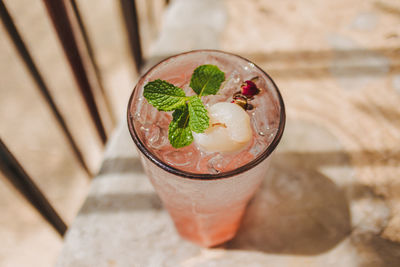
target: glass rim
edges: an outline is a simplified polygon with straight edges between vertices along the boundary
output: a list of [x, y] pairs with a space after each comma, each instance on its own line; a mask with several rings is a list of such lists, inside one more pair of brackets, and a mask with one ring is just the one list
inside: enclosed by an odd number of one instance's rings
[[[127, 117], [128, 126], [130, 134], [134, 142], [141, 152], [153, 163], [165, 171], [183, 178], [206, 180], [212, 180], [232, 177], [245, 172], [253, 168], [267, 158], [276, 148], [282, 137], [285, 126], [286, 116], [284, 103], [280, 92], [277, 86], [270, 76], [264, 70], [254, 63], [247, 59], [238, 55], [232, 53], [211, 49], [202, 49], [198, 50], [192, 50], [167, 57], [154, 65], [142, 75], [140, 77], [132, 92], [128, 102]], [[235, 169], [225, 172], [215, 174], [201, 173], [195, 173], [184, 171], [168, 165], [148, 150], [143, 142], [139, 138], [132, 122], [133, 116], [130, 111], [132, 106], [133, 97], [140, 81], [152, 71], [164, 62], [183, 55], [190, 54], [200, 52], [210, 52], [219, 53], [239, 58], [253, 64], [257, 68], [271, 81], [277, 94], [278, 100], [280, 106], [279, 123], [278, 130], [273, 140], [261, 154], [251, 161]]]

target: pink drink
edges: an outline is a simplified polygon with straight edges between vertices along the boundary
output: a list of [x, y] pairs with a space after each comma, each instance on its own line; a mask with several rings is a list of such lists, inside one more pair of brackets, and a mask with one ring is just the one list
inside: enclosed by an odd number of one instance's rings
[[[234, 236], [238, 228], [246, 206], [264, 178], [268, 167], [270, 155], [277, 145], [282, 135], [285, 121], [283, 101], [277, 88], [268, 75], [252, 63], [240, 57], [218, 51], [202, 50], [185, 53], [166, 59], [147, 72], [138, 82], [131, 97], [128, 108], [128, 124], [132, 137], [138, 148], [145, 171], [172, 218], [179, 233], [183, 237], [201, 245], [209, 247], [225, 242]], [[247, 112], [251, 119], [253, 138], [246, 147], [236, 152], [225, 153], [201, 151], [194, 143], [184, 148], [176, 149], [168, 143], [168, 126], [172, 117], [170, 112], [159, 112], [143, 98], [143, 86], [149, 82], [158, 79], [165, 80], [184, 89], [188, 96], [194, 92], [188, 87], [194, 68], [206, 64], [217, 65], [225, 74], [225, 81], [217, 95], [211, 95], [202, 98], [206, 106], [219, 102], [230, 102], [233, 94], [239, 90], [242, 82], [258, 76], [257, 86], [262, 90], [251, 102], [255, 108]]]

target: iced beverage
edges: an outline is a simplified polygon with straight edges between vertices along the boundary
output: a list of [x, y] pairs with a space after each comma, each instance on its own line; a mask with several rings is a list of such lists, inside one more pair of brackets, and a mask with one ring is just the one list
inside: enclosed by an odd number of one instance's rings
[[[143, 166], [146, 173], [174, 222], [176, 229], [182, 237], [205, 247], [215, 246], [233, 238], [238, 228], [247, 204], [266, 175], [271, 154], [279, 142], [283, 132], [285, 121], [285, 114], [283, 102], [277, 87], [269, 76], [257, 66], [244, 58], [232, 54], [211, 50], [199, 50], [176, 55], [159, 63], [141, 77], [132, 94], [128, 107], [128, 124], [131, 135], [138, 149]], [[259, 93], [253, 97], [249, 97], [248, 105], [244, 109], [248, 116], [251, 129], [251, 137], [248, 142], [237, 148], [233, 145], [224, 150], [204, 149], [205, 145], [200, 143], [201, 139], [195, 132], [195, 142], [180, 148], [173, 148], [168, 139], [168, 128], [172, 118], [172, 112], [159, 111], [147, 101], [143, 95], [144, 87], [150, 82], [160, 79], [182, 88], [188, 97], [195, 94], [190, 86], [192, 74], [200, 65], [214, 65], [224, 72], [225, 78], [218, 92], [214, 95], [201, 96], [202, 101], [210, 116], [210, 127], [221, 127], [221, 130], [239, 132], [243, 130], [240, 123], [232, 126], [219, 123], [212, 123], [211, 113], [214, 107], [228, 105], [219, 103], [230, 103], [235, 101], [235, 93], [239, 91], [245, 81], [255, 80]], [[223, 137], [217, 144], [210, 144], [218, 149], [225, 141]], [[233, 119], [241, 120], [235, 115]]]

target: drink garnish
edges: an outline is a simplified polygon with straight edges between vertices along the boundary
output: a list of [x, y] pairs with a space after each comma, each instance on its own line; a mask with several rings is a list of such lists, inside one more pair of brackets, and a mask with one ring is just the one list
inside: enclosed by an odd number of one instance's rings
[[[253, 109], [252, 108], [252, 105], [248, 103], [248, 98], [240, 93], [235, 93], [232, 98], [234, 99], [230, 102], [233, 103], [234, 103], [240, 106], [245, 110]], [[249, 108], [250, 106], [251, 108]]]
[[244, 81], [241, 86], [241, 90], [233, 95], [231, 103], [234, 103], [240, 106], [245, 110], [252, 110], [254, 107], [249, 101], [253, 99], [255, 95], [259, 94], [261, 90], [257, 87], [255, 83], [258, 79], [258, 75], [249, 80]]
[[246, 80], [241, 86], [241, 94], [247, 97], [247, 98], [251, 98], [255, 95], [257, 95], [260, 91], [260, 89], [256, 86], [255, 82], [259, 79], [258, 78], [257, 76], [249, 80]]
[[225, 74], [216, 65], [201, 65], [195, 69], [191, 77], [190, 86], [197, 95], [193, 96], [186, 96], [185, 92], [180, 88], [166, 81], [158, 79], [147, 83], [144, 87], [143, 95], [149, 103], [160, 111], [173, 111], [173, 118], [169, 126], [168, 137], [171, 145], [175, 148], [180, 148], [189, 145], [193, 142], [193, 136], [192, 132], [198, 133], [202, 133], [209, 128], [209, 117], [206, 109], [201, 100], [201, 96], [214, 95], [218, 92], [222, 83], [225, 79]]
[[226, 124], [225, 123], [221, 123], [217, 122], [218, 123], [213, 123], [212, 122], [211, 127], [219, 126], [222, 127], [227, 128]]
[[253, 135], [253, 131], [251, 127], [250, 118], [247, 112], [241, 107], [233, 103], [223, 102], [218, 102], [208, 108], [208, 113], [210, 120], [210, 127], [203, 133], [193, 133], [194, 139], [198, 147], [207, 152], [215, 152], [226, 153], [238, 151], [244, 148], [250, 141]]

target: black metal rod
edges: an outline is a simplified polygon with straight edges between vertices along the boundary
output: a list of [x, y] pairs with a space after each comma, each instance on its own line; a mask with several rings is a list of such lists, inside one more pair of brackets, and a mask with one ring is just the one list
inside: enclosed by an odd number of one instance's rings
[[56, 31], [64, 52], [67, 58], [73, 74], [80, 90], [81, 94], [85, 101], [85, 102], [98, 133], [103, 144], [105, 144], [107, 137], [105, 129], [94, 97], [94, 89], [89, 80], [87, 71], [85, 67], [81, 53], [70, 21], [65, 4], [63, 0], [43, 0], [54, 27]]
[[101, 73], [96, 59], [94, 50], [92, 45], [88, 34], [84, 23], [81, 16], [80, 12], [75, 0], [70, 0], [73, 11], [78, 23], [84, 41], [86, 46], [89, 58], [93, 66], [94, 72], [95, 75], [104, 98], [107, 110], [109, 114], [113, 124], [115, 124], [115, 116], [112, 110], [110, 102], [103, 85], [103, 81]]
[[62, 129], [75, 155], [82, 167], [87, 173], [90, 177], [92, 175], [84, 159], [82, 154], [69, 129], [67, 126], [65, 121], [54, 101], [47, 86], [44, 81], [26, 46], [13, 21], [12, 18], [2, 0], [0, 0], [0, 16], [5, 27], [17, 50], [19, 54], [23, 60], [29, 72], [36, 84], [41, 94], [44, 98], [49, 106], [56, 120]]
[[67, 230], [67, 226], [49, 202], [40, 190], [7, 148], [0, 138], [0, 169], [5, 176], [24, 197], [34, 206], [47, 221], [51, 224], [60, 235], [63, 236]]
[[132, 56], [133, 56], [137, 72], [140, 73], [140, 69], [143, 63], [143, 57], [142, 53], [138, 23], [138, 19], [136, 7], [134, 0], [120, 0], [120, 4], [124, 19], [126, 28], [128, 34]]

